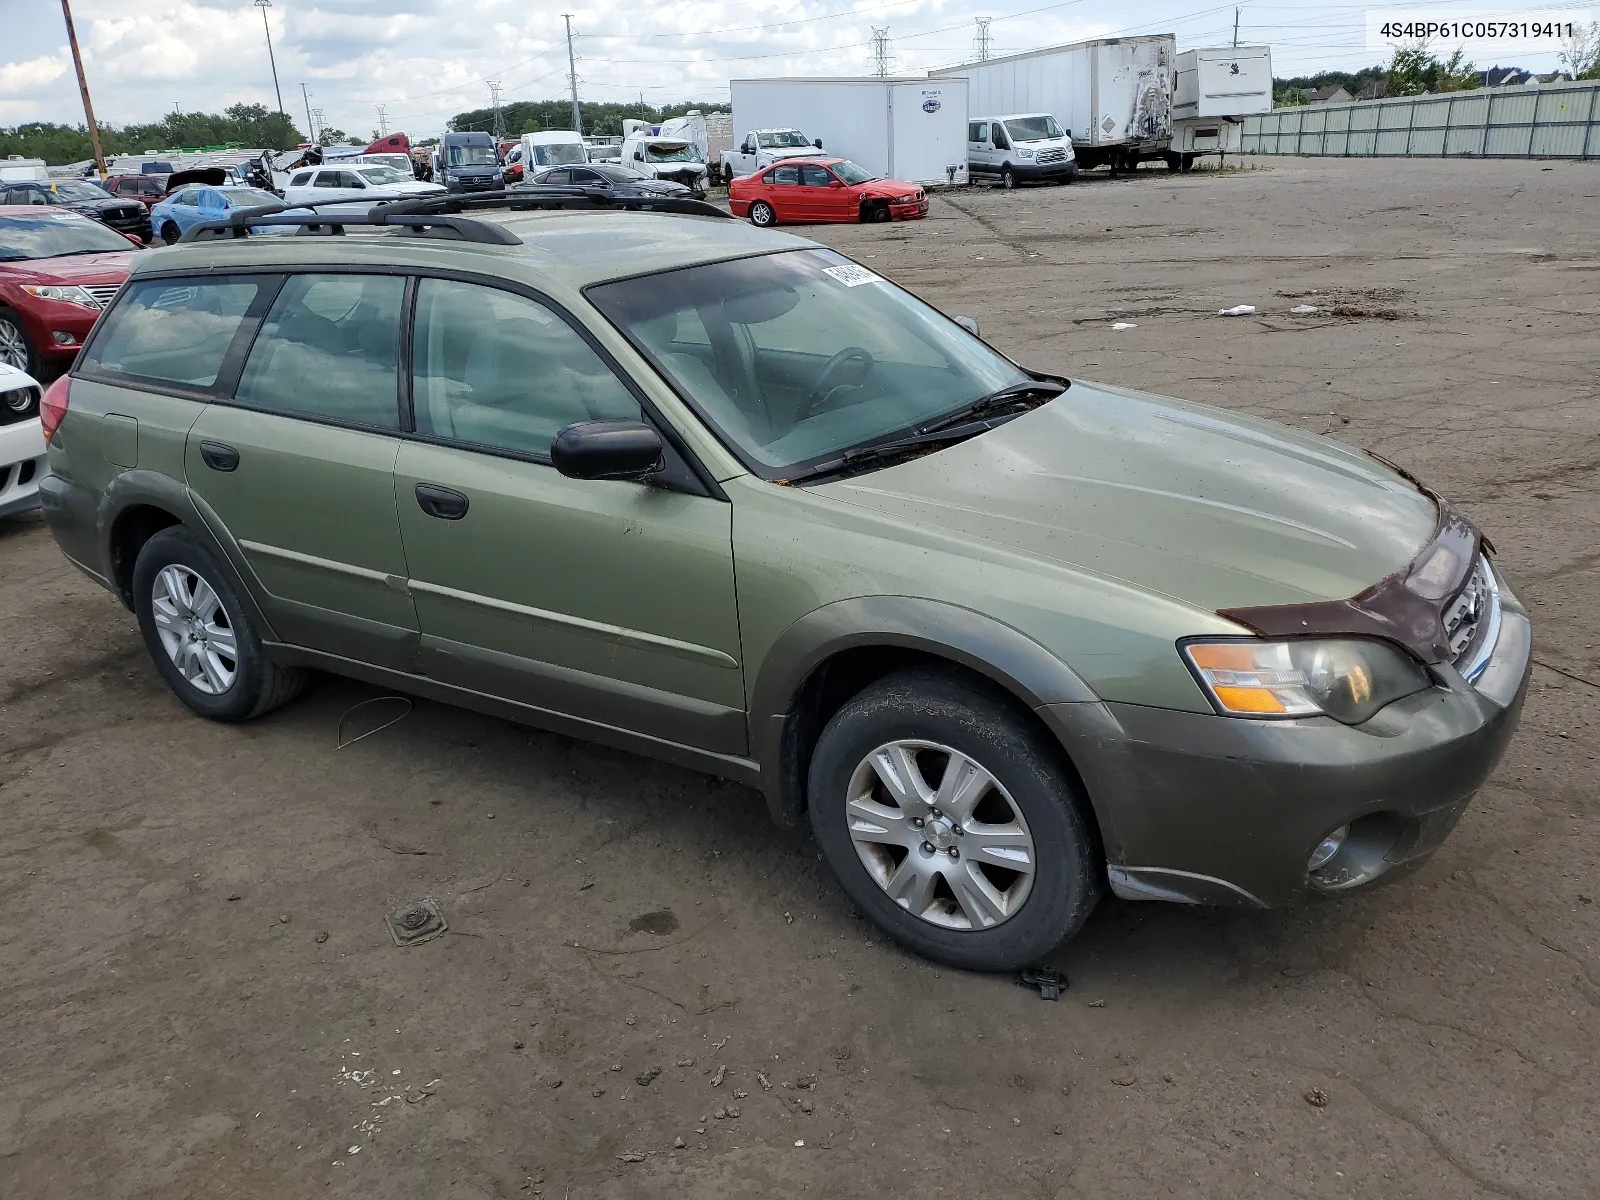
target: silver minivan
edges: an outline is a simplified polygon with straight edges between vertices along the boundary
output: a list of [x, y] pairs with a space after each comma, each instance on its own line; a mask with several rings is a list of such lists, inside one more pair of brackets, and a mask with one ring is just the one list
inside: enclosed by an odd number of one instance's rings
[[969, 175], [975, 181], [981, 177], [997, 179], [1007, 190], [1027, 181], [1071, 182], [1077, 171], [1070, 130], [1064, 130], [1052, 115], [1042, 113], [969, 119], [968, 144]]

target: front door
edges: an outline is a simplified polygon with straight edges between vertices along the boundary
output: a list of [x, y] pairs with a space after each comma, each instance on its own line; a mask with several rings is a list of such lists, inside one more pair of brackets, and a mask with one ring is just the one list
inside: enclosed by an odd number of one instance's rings
[[794, 221], [808, 220], [804, 191], [800, 185], [799, 167], [795, 165], [779, 165], [772, 168], [766, 177], [769, 181], [768, 195], [779, 220]]
[[283, 639], [298, 645], [399, 670], [415, 670], [416, 615], [405, 589], [406, 568], [393, 489], [393, 470], [399, 447], [398, 361], [405, 281], [395, 275], [320, 274], [291, 276], [277, 294], [250, 351], [233, 398], [208, 403], [189, 432], [184, 461], [189, 485], [230, 534], [260, 583], [269, 620]]
[[837, 222], [857, 219], [858, 212], [845, 212], [855, 198], [842, 187], [833, 186], [838, 180], [823, 166], [807, 164], [800, 166], [802, 202], [807, 220]]
[[640, 419], [640, 402], [573, 323], [547, 303], [492, 287], [425, 278], [418, 285], [413, 344], [413, 403], [417, 437], [402, 446], [393, 477], [413, 596], [421, 623], [421, 668], [444, 681], [605, 726], [730, 755], [746, 750], [746, 734], [731, 542], [731, 505], [708, 496], [632, 482], [569, 480], [548, 464], [551, 439], [568, 424], [595, 419]]

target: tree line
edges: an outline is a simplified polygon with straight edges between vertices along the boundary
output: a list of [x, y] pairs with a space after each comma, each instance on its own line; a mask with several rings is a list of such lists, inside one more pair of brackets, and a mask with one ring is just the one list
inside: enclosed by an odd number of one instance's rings
[[[106, 156], [234, 144], [252, 148], [290, 149], [306, 140], [291, 119], [260, 104], [232, 104], [221, 114], [175, 112], [154, 123], [119, 126], [100, 124], [99, 129], [102, 151]], [[10, 155], [41, 159], [54, 166], [93, 158], [92, 143], [86, 126], [36, 122], [0, 129], [0, 160]]]
[[[592, 136], [620, 136], [624, 119], [638, 119], [654, 124], [698, 108], [701, 112], [726, 111], [726, 104], [709, 101], [689, 101], [658, 107], [641, 103], [579, 102], [584, 134]], [[572, 124], [570, 99], [539, 101], [516, 101], [500, 106], [500, 126], [507, 137], [518, 137], [525, 133], [551, 129], [570, 129]], [[495, 131], [495, 113], [491, 107], [460, 112], [449, 121], [449, 128], [454, 131]]]

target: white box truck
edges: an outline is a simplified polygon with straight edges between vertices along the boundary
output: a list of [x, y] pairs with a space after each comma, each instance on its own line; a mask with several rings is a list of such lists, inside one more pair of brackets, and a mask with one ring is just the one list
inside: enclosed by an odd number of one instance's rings
[[880, 176], [923, 185], [967, 183], [967, 85], [964, 79], [849, 78], [734, 79], [731, 84], [733, 118], [736, 130], [799, 128], [821, 143], [821, 154], [845, 158]]
[[929, 74], [932, 80], [967, 79], [970, 110], [975, 113], [1050, 113], [1070, 132], [1079, 168], [1131, 168], [1141, 159], [1165, 155], [1171, 144], [1176, 53], [1174, 34], [1096, 40], [1000, 57], [939, 69]]
[[1190, 50], [1177, 56], [1172, 143], [1167, 155], [1168, 166], [1187, 170], [1198, 155], [1239, 153], [1242, 142], [1242, 125], [1244, 117], [1273, 111], [1273, 81], [1270, 50], [1266, 45]]

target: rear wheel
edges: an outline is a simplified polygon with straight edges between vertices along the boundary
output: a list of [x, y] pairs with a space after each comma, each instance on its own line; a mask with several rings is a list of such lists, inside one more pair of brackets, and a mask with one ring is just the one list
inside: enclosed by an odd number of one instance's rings
[[8, 308], [0, 307], [0, 361], [28, 374], [37, 374], [35, 353], [19, 316]]
[[764, 228], [773, 226], [776, 222], [775, 212], [769, 203], [757, 200], [751, 204], [749, 210], [749, 218], [752, 224]]
[[141, 549], [133, 573], [133, 598], [140, 629], [156, 667], [178, 698], [200, 715], [217, 721], [238, 722], [261, 715], [291, 700], [304, 687], [304, 672], [281, 666], [265, 657], [258, 634], [213, 554], [188, 530], [178, 525], [155, 534]]
[[169, 246], [177, 243], [181, 236], [181, 232], [174, 222], [168, 221], [163, 224], [161, 231], [161, 239]]
[[1080, 929], [1101, 891], [1086, 806], [1043, 733], [982, 685], [934, 670], [918, 669], [891, 674], [853, 698], [829, 722], [815, 747], [808, 782], [809, 814], [817, 841], [848, 896], [888, 935], [925, 957], [966, 969], [1003, 970], [1034, 963]]

